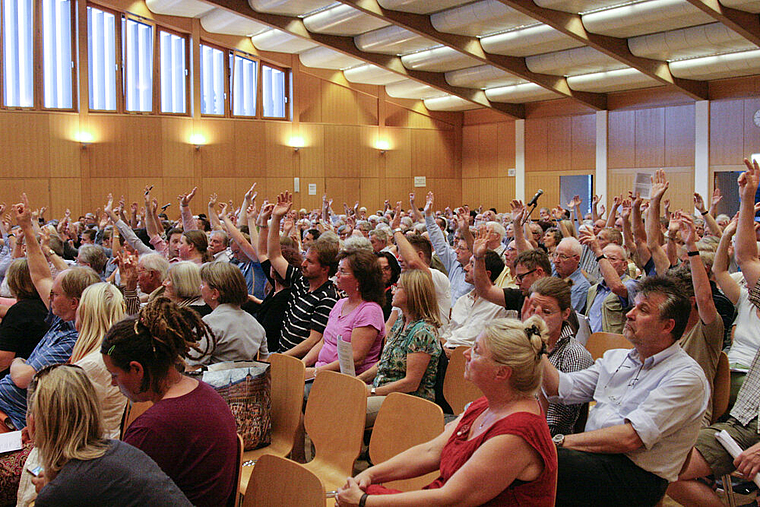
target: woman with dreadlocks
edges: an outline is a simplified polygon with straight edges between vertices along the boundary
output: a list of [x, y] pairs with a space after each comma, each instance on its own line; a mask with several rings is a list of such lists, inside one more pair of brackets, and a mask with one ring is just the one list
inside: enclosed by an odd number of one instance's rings
[[[130, 425], [122, 440], [147, 453], [196, 506], [232, 505], [237, 496], [236, 483], [237, 440], [235, 420], [226, 403], [209, 385], [179, 373], [190, 350], [202, 356], [208, 354], [216, 346], [213, 334], [195, 311], [177, 306], [167, 298], [161, 297], [149, 302], [136, 317], [123, 320], [112, 327], [105, 337], [101, 349], [106, 367], [111, 374], [113, 383], [133, 402], [152, 401], [153, 405]], [[207, 344], [208, 350], [200, 350], [199, 343]]]

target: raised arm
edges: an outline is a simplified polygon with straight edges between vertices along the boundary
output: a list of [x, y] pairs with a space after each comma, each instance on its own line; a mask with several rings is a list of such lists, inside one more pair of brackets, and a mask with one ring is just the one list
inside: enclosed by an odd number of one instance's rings
[[433, 192], [428, 192], [424, 209], [425, 215], [425, 222], [429, 237], [434, 250], [442, 262], [445, 268], [450, 272], [457, 259], [456, 254], [454, 250], [445, 239], [443, 233], [435, 220], [433, 209], [434, 196]]
[[703, 198], [700, 194], [695, 192], [694, 195], [694, 203], [695, 207], [700, 213], [705, 221], [707, 228], [711, 231], [714, 236], [720, 237], [723, 232], [713, 216], [710, 212], [705, 206]]
[[475, 289], [478, 296], [499, 306], [504, 307], [506, 303], [503, 289], [499, 288], [493, 284], [487, 274], [485, 263], [485, 257], [487, 250], [487, 246], [488, 236], [486, 231], [480, 231], [474, 242], [473, 249], [473, 255], [475, 259], [473, 274], [473, 280]]
[[[121, 235], [127, 243], [131, 246], [141, 255], [154, 252], [139, 239], [131, 228], [122, 220], [121, 220], [113, 210], [113, 195], [109, 193], [107, 202], [104, 208], [105, 213], [109, 216], [114, 223], [114, 230], [118, 230]], [[115, 240], [111, 244], [116, 245]]]
[[245, 220], [248, 207], [255, 201], [257, 194], [255, 191], [256, 183], [254, 182], [249, 190], [244, 194], [244, 198], [238, 216], [238, 224], [242, 224]]
[[278, 195], [276, 205], [273, 207], [270, 228], [268, 232], [268, 246], [267, 250], [270, 263], [283, 279], [287, 277], [288, 263], [282, 255], [280, 243], [280, 224], [283, 218], [288, 212], [292, 206], [292, 195], [287, 191]]
[[[697, 240], [697, 234], [692, 217], [684, 213], [677, 213], [679, 220], [681, 233], [688, 251], [688, 259], [690, 263], [691, 273], [696, 302], [700, 318], [704, 324], [711, 324], [719, 316], [713, 300], [712, 291], [707, 271], [698, 252], [696, 244]], [[692, 254], [697, 251], [697, 255]]]
[[[150, 193], [154, 185], [145, 186], [144, 192], [145, 220], [146, 231], [150, 239], [159, 234], [158, 226], [160, 223], [157, 216], [157, 210], [154, 209], [151, 200]], [[157, 200], [156, 205], [157, 207]]]
[[[526, 239], [523, 228], [518, 226], [513, 226], [515, 243], [518, 254], [522, 253], [522, 252], [534, 249], [533, 244]], [[512, 200], [511, 203], [512, 212], [511, 210], [512, 222], [514, 224], [522, 223], [525, 217], [526, 209], [521, 200]]]
[[255, 262], [258, 262], [258, 256], [256, 248], [249, 242], [245, 238], [242, 233], [233, 223], [227, 213], [226, 204], [222, 203], [221, 208], [220, 216], [223, 226], [226, 230], [230, 238], [236, 243], [249, 259]]
[[209, 201], [207, 207], [207, 212], [212, 230], [217, 230], [222, 229], [222, 224], [220, 218], [215, 209], [218, 199], [217, 193], [212, 193], [209, 198]]
[[736, 260], [744, 274], [749, 290], [753, 289], [760, 276], [760, 260], [758, 260], [758, 252], [754, 218], [754, 200], [760, 178], [760, 167], [757, 161], [751, 161], [744, 159], [747, 170], [738, 177], [739, 194], [741, 199], [737, 229], [735, 249]]
[[423, 222], [424, 218], [422, 214], [416, 205], [416, 195], [414, 192], [410, 192], [409, 196], [410, 202], [410, 206], [412, 213], [412, 218], [414, 223]]
[[33, 229], [31, 211], [26, 193], [22, 193], [21, 198], [21, 203], [15, 204], [14, 207], [16, 222], [21, 228], [24, 235], [28, 265], [32, 281], [46, 307], [50, 310], [50, 300], [49, 296], [53, 285], [53, 279], [49, 266], [36, 237]]
[[408, 269], [421, 269], [429, 272], [430, 268], [420, 257], [414, 248], [399, 229], [400, 223], [401, 201], [396, 204], [394, 219], [391, 225], [393, 232], [393, 237], [396, 243], [400, 257], [403, 259]]
[[462, 239], [464, 239], [467, 244], [468, 248], [472, 251], [474, 242], [474, 238], [470, 230], [469, 223], [469, 213], [466, 209], [460, 208], [460, 211], [457, 215], [456, 221], [457, 225], [457, 229], [460, 233]]
[[651, 199], [649, 208], [647, 214], [646, 226], [647, 244], [655, 263], [657, 274], [664, 274], [671, 264], [666, 253], [662, 247], [662, 236], [659, 219], [660, 215], [660, 206], [662, 198], [669, 186], [669, 182], [666, 179], [664, 171], [659, 168], [652, 177]]
[[259, 215], [256, 218], [256, 223], [252, 224], [250, 214], [249, 217], [249, 230], [253, 230], [257, 228], [257, 223], [259, 229], [257, 234], [258, 238], [257, 248], [260, 262], [263, 262], [268, 259], [268, 245], [269, 223], [274, 204], [269, 203], [265, 200], [262, 205]]
[[623, 199], [622, 195], [618, 196], [613, 196], [613, 203], [611, 207], [607, 221], [605, 226], [610, 228], [614, 226], [617, 216], [618, 209]]
[[197, 192], [197, 187], [194, 187], [189, 194], [180, 194], [178, 198], [180, 206], [181, 215], [183, 226], [183, 230], [186, 232], [190, 230], [197, 230], [197, 226], [190, 208], [190, 202]]
[[732, 239], [736, 233], [738, 218], [738, 213], [727, 226], [724, 231], [715, 254], [712, 270], [714, 274], [716, 282], [727, 298], [735, 305], [737, 304], [741, 295], [741, 289], [739, 285], [730, 274], [728, 270], [730, 261], [729, 254], [729, 249]]

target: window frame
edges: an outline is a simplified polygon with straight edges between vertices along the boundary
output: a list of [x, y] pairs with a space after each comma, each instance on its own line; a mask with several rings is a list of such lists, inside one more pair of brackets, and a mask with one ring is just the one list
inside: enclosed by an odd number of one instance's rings
[[39, 22], [35, 24], [35, 60], [39, 52], [39, 59], [35, 61], [35, 69], [40, 67], [39, 78], [35, 78], [35, 85], [39, 90], [35, 89], [35, 107], [37, 110], [37, 99], [39, 99], [39, 105], [38, 109], [47, 111], [78, 112], [79, 96], [79, 84], [77, 79], [79, 67], [79, 49], [77, 43], [77, 36], [78, 30], [76, 5], [77, 7], [77, 0], [70, 0], [70, 19], [71, 27], [70, 36], [71, 52], [73, 64], [71, 67], [72, 91], [72, 108], [53, 108], [44, 106], [44, 84], [45, 80], [44, 69], [44, 48], [43, 39], [44, 35], [42, 13], [42, 2], [35, 2], [35, 9]]
[[223, 52], [223, 64], [224, 74], [223, 78], [224, 96], [224, 112], [220, 114], [203, 113], [202, 100], [202, 87], [203, 73], [201, 69], [202, 61], [202, 56], [200, 57], [199, 66], [198, 86], [201, 97], [201, 101], [199, 105], [200, 117], [217, 118], [231, 118], [231, 92], [230, 88], [231, 84], [230, 79], [231, 73], [230, 69], [229, 56], [232, 50], [218, 44], [202, 39], [199, 42], [199, 47], [202, 51], [202, 46], [206, 46]]
[[[92, 7], [115, 16], [114, 30], [115, 38], [115, 55], [114, 60], [116, 67], [115, 71], [116, 103], [116, 107], [114, 110], [104, 109], [95, 109], [90, 102], [90, 91], [92, 84], [89, 80], [89, 43], [84, 49], [80, 48], [80, 51], [88, 51], [88, 76], [87, 80], [88, 84], [87, 111], [92, 113], [103, 114], [121, 114], [125, 113], [126, 105], [126, 97], [123, 88], [123, 71], [122, 38], [122, 24], [121, 20], [125, 13], [91, 2], [87, 2], [86, 7]], [[86, 32], [86, 40], [89, 41], [90, 34]], [[84, 25], [87, 26], [86, 19]]]
[[[290, 104], [291, 100], [290, 93], [290, 83], [291, 73], [289, 68], [284, 67], [259, 59], [260, 63], [259, 82], [259, 94], [260, 114], [259, 118], [265, 120], [270, 120], [291, 121], [290, 114]], [[263, 97], [264, 90], [263, 81], [263, 74], [264, 76], [263, 65], [283, 72], [284, 76], [284, 95], [285, 99], [284, 110], [285, 113], [283, 117], [271, 116], [264, 116]]]
[[[261, 67], [262, 63], [260, 58], [245, 52], [232, 49], [228, 50], [230, 58], [228, 56], [229, 76], [229, 104], [230, 118], [253, 119], [261, 118], [262, 111], [260, 98], [261, 88]], [[254, 95], [254, 103], [255, 115], [238, 115], [234, 114], [234, 102], [235, 98], [233, 93], [234, 65], [232, 62], [236, 56], [243, 58], [250, 61], [255, 62], [256, 68], [255, 76], [256, 84], [256, 89]]]
[[126, 114], [147, 115], [157, 114], [160, 109], [156, 104], [160, 99], [160, 80], [157, 85], [157, 79], [160, 79], [160, 68], [157, 64], [158, 53], [157, 42], [157, 36], [158, 26], [155, 21], [150, 19], [127, 12], [122, 12], [121, 19], [120, 28], [126, 25], [130, 20], [134, 22], [150, 26], [152, 27], [151, 35], [152, 41], [151, 84], [151, 111], [131, 111], [127, 110], [127, 75], [126, 71], [127, 57], [125, 49], [127, 41], [126, 35], [122, 30], [119, 49], [121, 53], [120, 58], [121, 83], [122, 105], [123, 109], [117, 112]]
[[[154, 58], [154, 66], [156, 74], [153, 79], [157, 84], [154, 88], [157, 97], [155, 105], [155, 114], [164, 116], [187, 117], [192, 116], [192, 78], [191, 55], [192, 51], [191, 42], [191, 38], [189, 34], [180, 32], [161, 25], [156, 25], [154, 50], [156, 54]], [[185, 48], [185, 113], [162, 112], [161, 108], [161, 61], [160, 32], [165, 32], [183, 39]]]

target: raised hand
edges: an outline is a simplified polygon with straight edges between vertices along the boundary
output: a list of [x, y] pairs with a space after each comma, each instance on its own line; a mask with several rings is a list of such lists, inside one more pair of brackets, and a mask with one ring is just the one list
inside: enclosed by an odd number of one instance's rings
[[428, 192], [426, 197], [426, 201], [424, 209], [425, 214], [428, 216], [432, 215], [433, 211], [434, 196], [433, 192]]
[[517, 226], [522, 224], [522, 220], [525, 212], [525, 207], [521, 200], [515, 200], [517, 199], [511, 201], [511, 207], [512, 209], [511, 214], [513, 223]]
[[216, 193], [212, 193], [209, 197], [208, 207], [210, 208], [214, 208], [217, 204], [218, 196]]
[[253, 183], [249, 190], [245, 193], [244, 198], [246, 200], [251, 203], [256, 197], [257, 193], [255, 192], [255, 188], [257, 184], [258, 183]]
[[717, 205], [722, 199], [723, 197], [720, 189], [716, 187], [712, 194], [711, 205], [710, 209], [712, 213]]
[[604, 215], [606, 211], [606, 209], [605, 205], [602, 204], [598, 206], [598, 216], [600, 217]]
[[621, 204], [620, 209], [621, 207], [620, 213], [621, 217], [625, 220], [628, 220], [630, 216], [632, 209], [632, 204], [630, 199], [624, 199]]
[[681, 235], [686, 245], [691, 246], [695, 245], [698, 238], [695, 227], [693, 219], [690, 215], [679, 211], [675, 214], [679, 215], [680, 227]]
[[21, 202], [13, 205], [15, 216], [16, 223], [23, 228], [32, 226], [32, 215], [28, 200], [26, 193], [21, 193]]
[[259, 226], [266, 226], [270, 218], [271, 218], [274, 207], [274, 203], [269, 203], [265, 200], [261, 208], [258, 218], [258, 222]]
[[705, 213], [705, 206], [704, 201], [701, 195], [700, 194], [695, 192], [693, 198], [694, 203], [694, 207], [701, 213]]
[[663, 169], [657, 169], [651, 178], [652, 185], [651, 190], [651, 200], [660, 200], [665, 193], [669, 187], [669, 181], [667, 181], [665, 173]]
[[197, 187], [194, 187], [189, 194], [180, 194], [178, 197], [178, 201], [179, 199], [180, 206], [184, 207], [188, 206], [190, 202], [195, 195], [197, 191]]
[[582, 202], [582, 200], [579, 195], [575, 195], [568, 204], [568, 208], [573, 209], [576, 207], [579, 207]]
[[391, 229], [394, 230], [400, 227], [401, 219], [401, 209], [402, 205], [401, 201], [398, 201], [394, 209], [394, 216], [391, 225]]
[[489, 235], [485, 228], [483, 228], [477, 232], [473, 245], [473, 255], [477, 258], [483, 258], [488, 250], [487, 245], [489, 239]]
[[740, 175], [738, 179], [739, 191], [742, 201], [750, 202], [754, 202], [754, 198], [760, 179], [760, 167], [757, 161], [753, 160], [752, 162], [745, 158], [744, 161], [747, 170]]
[[287, 191], [286, 191], [278, 195], [277, 202], [272, 211], [272, 215], [276, 218], [280, 219], [287, 214], [291, 207], [292, 207], [293, 201], [292, 195]]

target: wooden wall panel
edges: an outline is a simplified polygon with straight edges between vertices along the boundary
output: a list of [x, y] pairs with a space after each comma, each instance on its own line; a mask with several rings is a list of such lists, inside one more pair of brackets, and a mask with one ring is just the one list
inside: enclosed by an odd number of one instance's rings
[[291, 136], [292, 130], [291, 124], [287, 122], [266, 122], [264, 125], [264, 146], [265, 163], [264, 170], [262, 175], [268, 177], [294, 177], [294, 166], [297, 159], [297, 155], [292, 147], [287, 144]]
[[573, 145], [572, 134], [572, 117], [556, 117], [533, 121], [545, 123], [546, 143], [547, 156], [546, 159], [546, 166], [542, 170], [571, 170]]
[[525, 162], [526, 172], [547, 170], [548, 154], [547, 135], [546, 131], [547, 127], [546, 121], [542, 119], [538, 119], [532, 120], [530, 119], [525, 121]]
[[[77, 178], [50, 178], [50, 196], [48, 208], [52, 212], [47, 214], [46, 218], [57, 217], [62, 216], [59, 211], [57, 214], [56, 210], [64, 211], [67, 207], [75, 212], [85, 209], [82, 200], [81, 181]], [[103, 208], [105, 201], [99, 205], [87, 209], [95, 210], [98, 207]], [[33, 202], [29, 202], [34, 208], [39, 206]]]
[[161, 126], [162, 166], [162, 175], [166, 177], [182, 177], [192, 173], [196, 153], [191, 141], [193, 133], [193, 122], [191, 118], [179, 117], [167, 117], [162, 119]]
[[665, 116], [663, 108], [654, 108], [635, 111], [635, 163], [634, 167], [659, 167], [664, 165], [665, 137], [664, 133], [665, 129]]
[[[553, 207], [559, 204], [560, 194], [559, 177], [559, 173], [539, 172], [525, 173], [525, 196], [531, 196], [540, 188], [545, 191], [541, 199], [542, 206]], [[567, 203], [562, 203], [564, 207]]]
[[45, 115], [28, 112], [9, 112], [0, 114], [0, 130], [4, 133], [0, 138], [0, 148], [3, 154], [3, 176], [8, 177], [29, 178], [44, 177], [48, 175], [50, 126], [48, 119]]
[[390, 177], [407, 178], [412, 176], [412, 130], [399, 128], [384, 128], [382, 136], [387, 139], [390, 145], [390, 149], [382, 156], [384, 160], [386, 178]]
[[397, 201], [401, 201], [404, 208], [407, 208], [409, 204], [409, 192], [416, 190], [413, 186], [413, 178], [390, 177], [385, 179], [385, 195], [393, 207]]
[[423, 189], [415, 189], [419, 195], [417, 199], [419, 205], [424, 206], [424, 200], [428, 191], [434, 192], [434, 203], [435, 209], [443, 210], [447, 207], [454, 208], [463, 204], [462, 195], [463, 188], [465, 184], [461, 179], [449, 179], [427, 178], [427, 187]]
[[691, 105], [676, 106], [665, 109], [665, 156], [664, 167], [693, 166], [695, 161], [694, 147], [695, 145], [695, 108], [692, 104]]
[[[754, 123], [753, 118], [756, 111], [760, 110], [760, 99], [755, 98], [744, 99], [743, 123], [744, 129], [744, 136], [743, 156], [748, 157], [753, 153], [760, 153], [760, 129]], [[736, 158], [742, 158], [741, 156]]]
[[723, 100], [710, 102], [710, 165], [728, 165], [737, 163], [744, 151], [744, 107], [743, 100]]
[[493, 178], [498, 176], [499, 166], [498, 148], [499, 144], [498, 131], [498, 124], [478, 126], [478, 143], [476, 147], [478, 154], [479, 177], [484, 178]]
[[412, 147], [412, 160], [413, 176], [426, 175], [432, 177], [447, 178], [462, 177], [455, 160], [456, 155], [455, 138], [453, 132], [445, 132], [434, 130], [413, 129], [411, 133]]
[[304, 139], [305, 147], [299, 150], [297, 164], [300, 168], [300, 172], [301, 178], [311, 178], [324, 177], [325, 173], [325, 134], [323, 125], [312, 125], [302, 124], [299, 128], [298, 134]]
[[[693, 207], [694, 178], [693, 171], [690, 167], [682, 167], [680, 168], [672, 168], [666, 171], [666, 177], [670, 183], [668, 192], [665, 197], [671, 201], [671, 210], [682, 209], [691, 212]], [[608, 192], [610, 197], [621, 194], [627, 197], [629, 192], [633, 189], [633, 183], [637, 169], [616, 169], [610, 171], [608, 179]], [[611, 197], [607, 202], [611, 202]], [[652, 172], [650, 171], [640, 171], [643, 172]]]
[[595, 168], [596, 162], [596, 118], [595, 114], [590, 114], [572, 117], [572, 122], [571, 133], [572, 137], [571, 162], [571, 168], [575, 170], [582, 169], [591, 169]]
[[300, 111], [299, 121], [304, 122], [322, 122], [322, 106], [321, 95], [322, 81], [318, 78], [302, 72], [298, 72], [294, 70], [296, 96]]
[[608, 169], [631, 167], [635, 166], [635, 111], [626, 111], [610, 111], [608, 117]]
[[[238, 176], [247, 175], [260, 178], [265, 176], [268, 163], [269, 152], [274, 148], [279, 154], [280, 146], [269, 148], [267, 136], [267, 124], [250, 120], [234, 120], [232, 146], [225, 142], [225, 146], [233, 149], [234, 164], [230, 168], [222, 170], [222, 174], [229, 176]], [[278, 145], [281, 140], [277, 139]]]
[[497, 132], [498, 153], [499, 161], [499, 166], [502, 168], [515, 168], [515, 123], [514, 121], [498, 123]]
[[48, 115], [50, 137], [49, 148], [49, 176], [59, 178], [78, 178], [80, 174], [80, 153], [82, 149], [81, 144], [77, 141], [80, 128], [79, 114], [69, 113], [65, 114]]
[[[480, 125], [473, 125], [471, 126], [464, 126], [462, 134], [463, 139], [462, 144], [462, 178], [480, 178]], [[491, 140], [495, 145], [498, 144], [498, 139]]]

